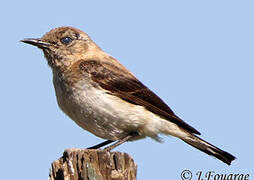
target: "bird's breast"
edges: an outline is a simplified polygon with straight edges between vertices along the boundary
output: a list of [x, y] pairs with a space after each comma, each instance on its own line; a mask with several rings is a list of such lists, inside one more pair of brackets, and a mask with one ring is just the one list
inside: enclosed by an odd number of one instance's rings
[[[105, 139], [116, 140], [125, 136], [128, 134], [128, 127], [124, 127], [125, 123], [121, 123], [123, 118], [121, 112], [117, 113], [115, 107], [112, 107], [111, 100], [107, 98], [107, 94], [104, 90], [96, 88], [92, 84], [88, 79], [84, 79], [79, 81], [75, 83], [71, 83], [65, 80], [58, 77], [54, 77], [54, 86], [58, 104], [62, 111], [65, 113], [81, 127], [86, 130], [100, 137]], [[121, 108], [119, 105], [117, 108]]]

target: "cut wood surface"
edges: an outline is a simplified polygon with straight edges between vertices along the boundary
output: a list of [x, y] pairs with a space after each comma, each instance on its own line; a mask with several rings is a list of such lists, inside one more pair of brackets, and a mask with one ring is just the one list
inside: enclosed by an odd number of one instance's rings
[[119, 152], [109, 152], [101, 150], [74, 149], [68, 149], [64, 151], [63, 155], [60, 159], [56, 160], [52, 163], [52, 166], [50, 171], [49, 180], [136, 180], [137, 167], [132, 158], [128, 154]]

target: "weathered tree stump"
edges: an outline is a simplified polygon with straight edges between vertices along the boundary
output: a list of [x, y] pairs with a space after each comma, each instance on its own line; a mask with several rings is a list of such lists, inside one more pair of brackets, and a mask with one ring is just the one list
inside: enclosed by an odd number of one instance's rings
[[50, 171], [49, 180], [136, 180], [136, 175], [137, 167], [132, 158], [128, 154], [119, 152], [109, 152], [101, 150], [74, 149], [68, 149], [64, 151], [63, 155], [60, 159], [56, 160], [52, 163], [52, 166]]

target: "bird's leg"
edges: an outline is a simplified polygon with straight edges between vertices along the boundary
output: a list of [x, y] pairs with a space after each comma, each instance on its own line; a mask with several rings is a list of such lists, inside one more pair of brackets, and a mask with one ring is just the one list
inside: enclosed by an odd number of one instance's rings
[[92, 146], [86, 149], [99, 149], [99, 148], [109, 144], [115, 141], [107, 140], [99, 144]]
[[106, 151], [110, 151], [120, 145], [132, 138], [139, 135], [138, 134], [137, 132], [133, 132], [131, 133], [125, 137], [119, 140], [115, 143], [103, 149]]

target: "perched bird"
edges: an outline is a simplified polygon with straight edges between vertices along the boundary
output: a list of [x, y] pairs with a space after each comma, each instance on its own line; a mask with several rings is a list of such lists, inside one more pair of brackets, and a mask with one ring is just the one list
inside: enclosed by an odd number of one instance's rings
[[71, 27], [59, 27], [48, 32], [41, 38], [24, 39], [22, 42], [36, 46], [42, 50], [53, 73], [53, 81], [58, 104], [61, 109], [73, 120], [81, 127], [99, 137], [106, 139], [106, 141], [90, 148], [99, 148], [115, 141], [117, 142], [105, 149], [109, 151], [126, 141], [139, 140], [148, 136], [160, 142], [159, 134], [171, 135], [176, 137], [196, 148], [206, 153], [215, 157], [229, 165], [236, 157], [214, 146], [198, 137], [200, 133], [181, 119], [155, 94], [143, 84], [129, 71], [115, 59], [107, 54], [96, 45], [87, 34], [78, 29]]

